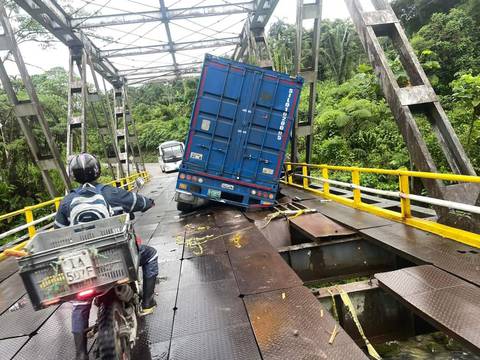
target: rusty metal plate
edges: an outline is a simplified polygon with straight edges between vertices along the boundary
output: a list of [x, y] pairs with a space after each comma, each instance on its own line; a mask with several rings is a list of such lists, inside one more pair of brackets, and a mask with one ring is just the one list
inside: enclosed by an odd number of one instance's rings
[[240, 210], [230, 207], [218, 207], [214, 214], [214, 218], [216, 226], [220, 227], [229, 226], [236, 226], [240, 227], [249, 225], [249, 221], [243, 214]]
[[264, 360], [296, 359], [369, 359], [346, 333], [341, 329], [333, 344], [329, 344], [330, 335], [334, 328], [336, 323], [330, 314], [322, 306], [306, 287], [301, 286], [285, 290], [275, 291], [245, 297], [244, 300], [257, 342]]
[[1, 358], [7, 360], [12, 359], [12, 358], [22, 347], [28, 340], [30, 338], [27, 336], [22, 336], [24, 337], [19, 337], [1, 340], [0, 341], [0, 350]]
[[365, 235], [369, 239], [393, 251], [417, 264], [431, 264], [475, 284], [480, 285], [480, 255], [478, 249], [416, 229], [410, 227], [403, 224], [396, 224], [375, 229], [369, 229], [361, 230], [361, 234]]
[[480, 351], [480, 324], [478, 320], [480, 316], [480, 288], [430, 265], [398, 270], [391, 272], [374, 275], [378, 280], [381, 287], [394, 294], [398, 299], [411, 308], [422, 317], [461, 342], [476, 352]]
[[161, 223], [156, 229], [150, 238], [149, 245], [159, 245], [174, 244], [177, 242], [181, 243], [184, 238], [186, 231], [184, 225], [179, 222], [173, 223]]
[[239, 296], [238, 289], [234, 279], [229, 280], [215, 281], [198, 285], [187, 286], [179, 289], [177, 301], [177, 309], [175, 317], [173, 336], [176, 337], [199, 333], [211, 330], [224, 328], [235, 325], [248, 323], [248, 319], [243, 302]]
[[292, 244], [292, 241], [290, 233], [290, 227], [286, 219], [282, 218], [277, 220], [271, 221], [266, 227], [264, 219], [255, 221], [256, 226], [274, 248], [279, 249], [277, 248], [288, 246]]
[[394, 222], [371, 214], [342, 205], [331, 202], [325, 203], [321, 203], [320, 200], [309, 200], [302, 203], [309, 208], [315, 208], [319, 212], [331, 219], [355, 230], [357, 230], [378, 227], [394, 224]]
[[201, 217], [196, 217], [190, 220], [193, 220], [185, 225], [186, 232], [185, 233], [185, 244], [183, 258], [186, 259], [199, 256], [226, 253], [226, 249], [222, 237], [225, 228], [221, 228], [216, 226], [212, 215], [206, 214]]
[[331, 220], [325, 216], [319, 213], [315, 213], [311, 214], [308, 214], [297, 217], [290, 220], [290, 224], [298, 231], [313, 240], [329, 237], [335, 237], [352, 235], [356, 233], [355, 231], [345, 227]]
[[227, 254], [218, 254], [216, 255], [209, 255], [183, 260], [180, 279], [180, 288], [182, 288], [194, 285], [198, 285], [214, 281], [227, 280], [235, 280]]
[[0, 262], [0, 282], [1, 282], [9, 277], [18, 271], [18, 267], [17, 262], [14, 258], [9, 258]]
[[228, 252], [239, 290], [242, 295], [252, 294], [303, 285], [302, 281], [256, 228], [246, 230], [242, 231], [225, 239]]
[[149, 246], [152, 246], [157, 251], [159, 263], [173, 261], [182, 259], [183, 255], [183, 245], [179, 245], [175, 243], [163, 244], [150, 243]]
[[11, 276], [5, 280], [0, 283], [0, 314], [2, 314], [23, 296], [26, 292], [22, 281], [18, 273], [16, 273]]
[[250, 324], [243, 324], [225, 328], [213, 330], [172, 339], [170, 355], [170, 359], [175, 360], [222, 360], [226, 359], [231, 360], [261, 360], [261, 358]]
[[18, 301], [24, 305], [16, 311], [9, 310], [5, 311], [0, 317], [0, 337], [5, 338], [30, 335], [39, 329], [41, 326], [57, 308], [53, 306], [39, 311], [34, 310], [27, 295]]
[[[38, 331], [23, 347], [19, 353], [12, 359], [17, 360], [30, 360], [34, 359], [43, 360], [59, 360], [74, 359], [75, 355], [75, 349], [71, 332], [71, 314], [72, 308], [70, 303], [65, 303], [58, 308]], [[89, 348], [92, 346], [89, 343]]]

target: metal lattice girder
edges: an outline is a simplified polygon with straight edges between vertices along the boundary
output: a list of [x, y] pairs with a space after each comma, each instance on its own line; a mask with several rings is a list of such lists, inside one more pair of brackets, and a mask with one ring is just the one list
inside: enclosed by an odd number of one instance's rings
[[[24, 100], [20, 100], [17, 95], [16, 89], [11, 82], [3, 61], [0, 61], [0, 79], [10, 102], [14, 105], [15, 114], [17, 119], [31, 151], [35, 162], [41, 172], [42, 178], [50, 195], [54, 197], [58, 195], [57, 191], [54, 186], [50, 173], [51, 170], [57, 170], [66, 188], [70, 188], [71, 184], [63, 163], [60, 154], [45, 117], [33, 84], [29, 75], [15, 39], [13, 31], [4, 7], [0, 3], [0, 50], [9, 52], [13, 57], [21, 77], [22, 84], [25, 89], [28, 99]], [[39, 144], [47, 144], [46, 149], [41, 149]], [[33, 131], [40, 126], [41, 132]], [[40, 139], [40, 132], [44, 136]]]
[[[442, 107], [398, 19], [389, 4], [384, 0], [371, 0], [376, 10], [371, 12], [364, 12], [360, 0], [346, 0], [346, 3], [363, 45], [367, 53], [376, 73], [380, 78], [383, 91], [405, 141], [413, 162], [418, 170], [426, 172], [437, 172], [437, 168], [429, 151], [413, 115], [413, 111], [419, 111], [427, 117], [437, 137], [442, 150], [453, 172], [468, 175], [476, 174]], [[388, 60], [380, 43], [379, 37], [389, 37], [398, 53], [402, 64], [410, 80], [409, 87], [400, 87], [389, 65]], [[426, 180], [424, 184], [431, 196], [438, 198], [448, 198], [448, 190], [441, 181]], [[474, 192], [464, 191], [464, 196], [459, 195], [460, 190], [456, 185], [453, 191], [456, 198], [467, 203], [472, 203], [477, 199], [478, 189]]]
[[163, 0], [159, 0], [160, 6], [160, 8], [162, 15], [166, 20], [164, 21], [165, 31], [166, 31], [169, 50], [170, 53], [172, 58], [174, 69], [175, 67], [175, 70], [176, 74], [178, 70], [178, 66], [175, 53], [174, 45], [172, 37], [167, 14], [167, 9], [165, 5], [165, 1]]
[[171, 79], [173, 76], [177, 77], [181, 75], [197, 74], [201, 73], [201, 65], [199, 66], [185, 68], [181, 68], [177, 70], [173, 69], [173, 70], [160, 73], [155, 73], [139, 75], [132, 75], [128, 76], [128, 80], [131, 85], [148, 80], [162, 80], [163, 78], [167, 78]]
[[265, 39], [264, 30], [269, 20], [279, 1], [280, 0], [255, 0], [254, 10], [245, 24], [240, 36], [240, 44], [236, 47], [233, 58], [237, 60], [241, 60], [245, 58], [245, 53], [248, 48], [248, 43], [252, 37], [260, 44], [257, 46], [263, 46]]
[[[94, 82], [95, 92], [93, 93], [89, 93], [89, 98], [93, 99], [90, 101], [94, 122], [99, 131], [98, 133], [104, 152], [105, 158], [113, 176], [111, 177], [115, 178], [115, 172], [112, 165], [112, 160], [109, 153], [107, 143], [105, 140], [105, 136], [109, 137], [112, 141], [112, 145], [114, 154], [114, 161], [118, 170], [118, 174], [120, 178], [124, 178], [123, 169], [120, 162], [119, 154], [113, 132], [109, 114], [104, 102], [104, 98], [100, 97], [100, 89], [92, 61], [87, 54], [87, 63], [90, 68], [92, 77]], [[96, 114], [94, 103], [99, 102], [103, 112], [104, 122], [100, 123]]]
[[74, 47], [70, 49], [69, 74], [68, 109], [67, 120], [67, 150], [66, 148], [67, 164], [74, 154], [87, 151], [87, 133], [86, 110], [88, 92], [86, 76], [87, 66], [86, 53], [82, 47]]
[[130, 112], [131, 106], [129, 98], [126, 84], [124, 84], [124, 88], [125, 100], [127, 107], [126, 113], [127, 117], [127, 126], [129, 127], [129, 131], [130, 137], [129, 142], [131, 147], [131, 151], [133, 156], [133, 161], [135, 165], [137, 172], [145, 171], [145, 165], [142, 153], [140, 148], [135, 121], [133, 117]]
[[151, 11], [132, 13], [127, 13], [107, 15], [96, 15], [98, 16], [75, 18], [70, 21], [72, 27], [77, 29], [101, 27], [106, 26], [131, 24], [153, 22], [167, 22], [173, 20], [178, 20], [214, 16], [222, 16], [246, 13], [254, 10], [254, 1], [241, 2], [242, 3], [203, 6], [188, 8], [182, 8], [172, 9], [166, 8], [165, 11]]
[[88, 38], [81, 30], [73, 30], [71, 26], [69, 17], [55, 0], [14, 0], [20, 6], [34, 19], [53, 34], [58, 39], [64, 44], [70, 48], [75, 47], [83, 47], [92, 58], [96, 71], [112, 83], [117, 83], [119, 80], [115, 66], [107, 59], [100, 56], [100, 51]]
[[200, 41], [182, 42], [177, 43], [146, 46], [141, 46], [125, 48], [111, 49], [101, 51], [100, 55], [104, 58], [122, 57], [138, 55], [143, 55], [168, 52], [185, 51], [206, 48], [216, 48], [224, 46], [230, 46], [239, 44], [241, 40], [237, 37], [228, 37], [228, 38], [204, 40]]
[[[132, 69], [125, 69], [119, 70], [119, 75], [126, 77], [133, 77], [142, 75], [146, 75], [164, 73], [171, 73], [175, 71], [175, 67], [172, 65], [161, 65], [157, 66], [142, 67], [141, 69], [130, 68]], [[184, 69], [197, 68], [201, 69], [203, 63], [199, 61], [195, 62], [181, 64], [177, 64], [177, 69]]]
[[[306, 137], [306, 151], [305, 162], [311, 163], [312, 146], [313, 142], [312, 129], [315, 116], [316, 94], [316, 88], [318, 76], [319, 49], [320, 47], [320, 29], [322, 14], [323, 0], [317, 0], [313, 3], [305, 4], [303, 0], [297, 0], [296, 38], [295, 65], [295, 73], [302, 75], [309, 87], [309, 105], [307, 119], [304, 123], [300, 123], [297, 115], [292, 134], [291, 158], [293, 162], [298, 162], [298, 156], [297, 137]], [[311, 63], [314, 65], [312, 69], [301, 69], [302, 51], [303, 29], [303, 21], [308, 19], [314, 19], [313, 35], [311, 57], [312, 55]]]
[[129, 146], [129, 137], [128, 130], [127, 117], [125, 111], [126, 104], [125, 93], [124, 91], [125, 89], [123, 85], [114, 87], [114, 123], [115, 139], [116, 145], [119, 150], [119, 156], [121, 164], [125, 164], [126, 175], [130, 177], [130, 162], [129, 155], [130, 151]]

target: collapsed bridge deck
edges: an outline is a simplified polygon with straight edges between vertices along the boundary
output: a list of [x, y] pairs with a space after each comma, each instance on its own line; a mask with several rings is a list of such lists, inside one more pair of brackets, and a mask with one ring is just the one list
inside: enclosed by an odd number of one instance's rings
[[[179, 217], [173, 197], [176, 176], [157, 176], [153, 175], [153, 179], [144, 189], [145, 194], [154, 198], [158, 206], [138, 217], [136, 227], [143, 240], [158, 250], [160, 265], [159, 282], [156, 289], [158, 307], [155, 314], [142, 319], [138, 344], [135, 350], [135, 358], [142, 359], [334, 359], [367, 359], [363, 351], [345, 331], [341, 330], [333, 342], [328, 344], [336, 322], [277, 251], [286, 244], [272, 244], [271, 237], [258, 227], [258, 223], [239, 210], [226, 207], [210, 207], [183, 218]], [[70, 327], [70, 303], [34, 312], [26, 296], [13, 259], [0, 263], [0, 353], [2, 359], [70, 359], [74, 357]], [[305, 192], [288, 188], [283, 192], [306, 206], [318, 208], [319, 212], [367, 238], [413, 261], [415, 265], [431, 264], [477, 286], [479, 281], [479, 259], [470, 248], [441, 238], [437, 239], [415, 230], [399, 228], [398, 224], [331, 203], [321, 203], [317, 197]], [[308, 226], [301, 229], [308, 233]], [[95, 316], [92, 308], [92, 322]]]

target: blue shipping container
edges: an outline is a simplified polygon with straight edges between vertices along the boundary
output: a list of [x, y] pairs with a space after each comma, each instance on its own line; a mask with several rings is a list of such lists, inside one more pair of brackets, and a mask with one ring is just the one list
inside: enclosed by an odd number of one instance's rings
[[185, 144], [186, 149], [178, 177], [176, 198], [178, 202], [191, 203], [198, 197], [248, 207], [269, 206], [273, 204], [278, 190], [278, 182], [298, 105], [303, 82], [302, 77], [292, 78], [288, 75], [206, 54], [192, 114], [189, 132]]

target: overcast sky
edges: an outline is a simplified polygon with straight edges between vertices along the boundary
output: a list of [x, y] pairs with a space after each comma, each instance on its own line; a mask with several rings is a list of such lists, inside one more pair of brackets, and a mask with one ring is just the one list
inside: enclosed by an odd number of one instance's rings
[[[68, 50], [64, 45], [59, 43], [53, 48], [44, 50], [34, 43], [27, 43], [21, 45], [21, 51], [26, 62], [29, 66], [29, 72], [33, 74], [57, 66], [68, 67]], [[134, 37], [127, 37], [117, 34], [123, 27], [117, 27], [109, 33], [102, 28], [101, 34], [123, 41], [116, 44], [96, 43], [101, 49], [121, 48], [124, 43], [139, 45], [151, 45], [153, 40], [166, 41], [163, 26], [158, 26], [158, 23], [146, 23], [139, 31], [146, 29], [149, 37], [144, 43]], [[154, 55], [128, 58], [114, 58], [114, 64], [119, 68], [138, 65], [140, 61], [146, 66], [150, 64], [161, 65], [163, 61], [170, 62], [169, 53], [159, 57], [157, 53], [156, 58]], [[296, 16], [296, 0], [280, 0], [270, 22], [280, 19], [294, 24]], [[324, 0], [323, 18], [333, 19], [338, 18], [348, 18], [348, 12], [343, 0]], [[191, 34], [182, 27], [180, 22], [177, 27], [170, 27], [174, 36], [174, 41], [197, 41], [196, 34]], [[186, 63], [202, 58], [205, 51], [199, 50], [195, 52], [186, 52], [177, 55], [177, 61]], [[233, 23], [231, 28], [227, 25], [229, 37], [239, 33], [243, 25], [241, 17], [237, 25], [233, 26], [234, 16], [229, 20]], [[178, 1], [170, 0], [170, 4], [177, 8], [182, 8], [191, 6], [193, 0], [182, 0]], [[122, 3], [131, 7], [127, 0], [115, 0], [115, 8], [102, 9], [102, 13], [115, 13], [115, 9], [121, 7]], [[95, 0], [97, 8], [91, 5], [85, 9], [91, 13], [97, 11], [99, 4], [103, 4], [106, 0]], [[84, 0], [73, 0], [72, 4], [75, 8], [89, 2]], [[220, 0], [205, 0], [201, 5], [217, 4]], [[136, 9], [134, 11], [152, 10], [151, 3], [149, 7]], [[190, 22], [184, 24], [187, 28], [196, 26]], [[125, 32], [131, 30], [132, 26], [123, 28]], [[205, 22], [213, 18], [205, 18]], [[195, 20], [199, 23], [204, 20]], [[147, 0], [142, 1], [147, 5]]]

